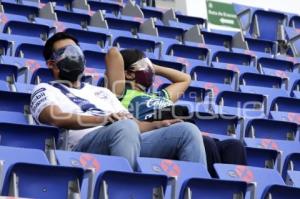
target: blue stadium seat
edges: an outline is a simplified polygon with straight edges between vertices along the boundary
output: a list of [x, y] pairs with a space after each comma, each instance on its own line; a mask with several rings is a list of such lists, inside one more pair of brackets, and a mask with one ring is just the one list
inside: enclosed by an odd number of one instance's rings
[[286, 159], [288, 155], [298, 151], [300, 146], [299, 141], [299, 134], [297, 124], [289, 122], [284, 122], [272, 120], [258, 119], [254, 119], [249, 121], [246, 127], [244, 135], [245, 136], [244, 140], [247, 146], [255, 148], [263, 149], [267, 149], [275, 151], [279, 153], [277, 161], [277, 171], [281, 171], [282, 164], [282, 160]]
[[245, 40], [248, 46], [249, 50], [255, 51], [257, 52], [268, 53], [266, 54], [276, 55], [277, 51], [277, 43], [273, 41], [262, 40], [258, 39], [254, 39], [250, 37], [245, 37]]
[[82, 29], [81, 25], [72, 23], [64, 22], [55, 20], [40, 18], [41, 17], [36, 17], [34, 20], [35, 23], [39, 24], [43, 24], [48, 26], [51, 30], [51, 35], [53, 31], [54, 32], [63, 32], [67, 29], [71, 29], [82, 30]]
[[278, 97], [289, 97], [289, 95], [287, 91], [279, 88], [272, 88], [256, 86], [248, 86], [240, 85], [240, 91], [244, 93], [251, 93], [264, 95], [266, 97], [267, 105], [266, 110], [268, 114], [270, 110], [273, 100]]
[[133, 48], [138, 49], [145, 52], [150, 52], [154, 53], [154, 52], [156, 48], [156, 44], [154, 41], [143, 39], [141, 39], [129, 37], [120, 36], [115, 39], [113, 43], [113, 46], [117, 46], [120, 48]]
[[237, 53], [222, 51], [218, 51], [220, 52], [216, 52], [213, 56], [212, 54], [212, 61], [214, 62], [218, 62], [232, 64], [247, 66], [253, 66], [253, 60], [252, 56], [247, 54]]
[[100, 52], [99, 51], [101, 52], [102, 50], [103, 52], [108, 50], [106, 49], [108, 48], [102, 48], [98, 45], [97, 44], [93, 44], [83, 43], [79, 42], [79, 45], [82, 51], [87, 50], [96, 51]]
[[269, 53], [256, 51], [252, 50], [237, 48], [233, 47], [232, 50], [232, 52], [246, 54], [251, 56], [252, 58], [256, 60], [260, 58], [261, 57], [274, 57], [274, 55]]
[[109, 170], [129, 172], [133, 171], [132, 170], [128, 162], [124, 159], [120, 157], [109, 156], [92, 154], [77, 152], [64, 151], [60, 150], [56, 150], [55, 152], [57, 160], [59, 165], [64, 166], [69, 166], [83, 168], [86, 170], [90, 170], [93, 169], [95, 173], [96, 174], [89, 174], [91, 175], [90, 179], [94, 178], [92, 184], [85, 179], [83, 182], [83, 192], [81, 195], [85, 197], [88, 194], [93, 195], [94, 185], [95, 182], [97, 177], [98, 176], [103, 172]]
[[299, 33], [298, 29], [287, 27], [285, 27], [285, 31], [288, 44], [288, 48], [287, 55], [297, 57], [299, 56], [300, 46], [300, 41], [299, 37], [300, 33]]
[[[175, 21], [171, 20], [170, 19], [168, 23], [169, 27], [176, 28], [177, 32], [178, 31], [177, 35], [174, 33], [173, 33], [176, 39], [184, 41], [184, 39], [182, 35], [184, 34], [184, 32], [189, 30], [194, 27], [192, 26], [194, 25], [192, 25], [185, 23]], [[182, 29], [183, 31], [183, 32], [181, 31]]]
[[44, 58], [42, 53], [43, 51], [44, 46], [42, 45], [26, 43], [20, 43], [16, 49], [15, 56], [24, 58], [28, 58], [31, 59], [44, 61]]
[[237, 73], [240, 75], [244, 73], [250, 72], [251, 73], [259, 73], [259, 72], [255, 66], [254, 68], [254, 58], [250, 55], [242, 53], [237, 53], [222, 51], [218, 51], [220, 52], [216, 52], [212, 57], [212, 60], [211, 64], [213, 67], [225, 69], [233, 71]]
[[186, 69], [186, 71], [188, 71], [192, 68], [196, 66], [207, 66], [208, 62], [208, 60], [193, 59], [181, 57], [168, 55], [164, 55], [159, 58], [165, 61], [168, 61], [180, 63], [184, 65]]
[[192, 81], [190, 85], [197, 88], [201, 88], [205, 90], [207, 94], [204, 97], [204, 103], [210, 106], [211, 102], [215, 101], [216, 97], [220, 93], [224, 91], [234, 91], [235, 89], [230, 86], [230, 85], [214, 83], [209, 82], [197, 81]]
[[[235, 90], [237, 81], [237, 74], [233, 71], [224, 69], [208, 67], [204, 66], [195, 66], [197, 67], [189, 68], [191, 72], [186, 72], [191, 75], [193, 80], [203, 82], [207, 82], [215, 84], [219, 86], [224, 86], [228, 84], [229, 88], [225, 88], [231, 90]], [[226, 90], [225, 89], [221, 89], [224, 90]]]
[[11, 83], [15, 81], [17, 81], [18, 75], [18, 67], [14, 65], [4, 64], [0, 64], [0, 80], [6, 81]]
[[152, 58], [150, 59], [152, 63], [157, 65], [170, 68], [180, 71], [184, 71], [185, 69], [185, 65], [181, 63], [170, 61], [158, 59]]
[[90, 68], [93, 68], [102, 70], [104, 72], [105, 68], [106, 70], [105, 63], [105, 57], [106, 53], [104, 52], [94, 51], [88, 50], [84, 50], [86, 51], [83, 51], [85, 56], [86, 62], [86, 66]]
[[253, 14], [254, 11], [258, 9], [258, 8], [253, 7], [239, 4], [235, 3], [233, 3], [233, 7], [238, 19], [240, 27], [241, 28], [243, 32], [248, 32], [248, 31], [250, 27]]
[[277, 120], [294, 122], [299, 123], [300, 121], [299, 115], [300, 113], [299, 104], [300, 106], [300, 99], [291, 98], [287, 97], [279, 97], [275, 99], [274, 99], [272, 103], [270, 111], [270, 115], [273, 119]]
[[241, 116], [247, 118], [251, 118], [255, 117], [264, 118], [266, 113], [266, 100], [264, 96], [263, 95], [248, 93], [243, 93], [228, 91], [222, 91], [216, 98], [214, 108], [215, 113]]
[[198, 17], [185, 15], [184, 14], [176, 13], [176, 18], [177, 18], [179, 22], [184, 23], [186, 23], [192, 25], [199, 25], [204, 28], [206, 27], [207, 23], [206, 19]]
[[26, 93], [31, 94], [35, 86], [35, 85], [24, 83], [15, 82], [14, 85], [16, 88], [16, 92], [22, 93]]
[[[180, 98], [176, 103], [177, 104], [187, 106], [190, 112], [199, 112], [197, 111], [204, 112], [208, 112], [210, 107], [210, 101], [206, 102], [205, 103], [206, 96], [208, 96], [210, 91], [209, 91], [204, 88], [199, 87], [192, 84], [188, 87]], [[165, 79], [166, 78], [156, 78], [156, 82], [154, 82], [154, 86], [155, 90], [161, 90], [168, 86], [170, 83], [170, 81]]]
[[275, 169], [279, 170], [280, 164], [280, 152], [274, 149], [266, 149], [266, 148], [250, 147], [248, 146], [244, 148], [246, 148], [247, 160], [247, 164], [248, 166], [252, 166], [264, 168]]
[[264, 119], [252, 119], [246, 123], [244, 137], [249, 138], [262, 138], [267, 139], [288, 140], [295, 140], [297, 143], [299, 140], [299, 132], [296, 123], [280, 121]]
[[296, 65], [300, 63], [300, 58], [298, 57], [294, 57], [287, 54], [286, 55], [282, 54], [277, 54], [276, 57], [276, 59], [285, 60], [285, 61], [289, 61]]
[[176, 27], [167, 26], [161, 25], [156, 25], [156, 26], [158, 33], [159, 37], [164, 37], [178, 40], [179, 41], [183, 41], [183, 40], [182, 36], [183, 38], [184, 29]]
[[[280, 38], [278, 38], [278, 34], [279, 26], [283, 26], [286, 22], [286, 16], [282, 13], [277, 12], [273, 11], [257, 10], [253, 13], [252, 23], [249, 32], [255, 38], [271, 41], [276, 41]], [[268, 23], [268, 26], [264, 25]], [[257, 28], [257, 33], [256, 31]]]
[[35, 70], [32, 75], [31, 79], [30, 84], [36, 84], [44, 82], [50, 82], [55, 80], [54, 78], [51, 70], [47, 68], [39, 68]]
[[128, 172], [132, 172], [132, 169], [129, 164], [127, 160], [121, 157], [104, 155], [94, 154], [85, 153], [79, 152], [75, 152], [59, 150], [55, 150], [56, 157], [59, 165], [64, 166], [69, 166], [78, 167], [86, 169], [90, 169], [91, 168], [95, 169], [96, 174], [98, 175], [102, 172], [109, 170], [120, 171]]
[[267, 197], [274, 199], [281, 199], [283, 198], [296, 199], [298, 198], [300, 193], [300, 189], [298, 188], [282, 185], [273, 185], [267, 188], [262, 196], [262, 198], [269, 198]]
[[180, 100], [187, 101], [196, 102], [200, 102], [204, 101], [204, 100], [206, 93], [205, 89], [193, 86], [189, 86], [184, 93], [180, 99]]
[[[92, 26], [88, 26], [88, 30], [90, 31], [97, 32], [110, 35], [111, 39], [110, 37], [111, 41], [112, 41], [116, 38], [120, 36], [131, 37], [133, 37], [132, 33], [130, 31], [122, 30], [109, 29], [103, 28]], [[112, 43], [108, 44], [111, 45], [111, 44]]]
[[[120, 157], [91, 154], [77, 152], [73, 152], [61, 151], [57, 150], [56, 153], [57, 158], [60, 165], [78, 167], [86, 169], [94, 169], [95, 175], [95, 187], [94, 198], [99, 198], [100, 194], [100, 188], [102, 185], [103, 181], [105, 181], [109, 191], [108, 193], [109, 198], [116, 198], [120, 197], [120, 193], [124, 197], [128, 197], [133, 194], [139, 198], [151, 198], [152, 192], [152, 188], [162, 186], [163, 194], [165, 189], [167, 181], [167, 177], [160, 175], [147, 175], [135, 173], [132, 173], [132, 169], [126, 159]], [[110, 191], [110, 190], [118, 189], [118, 191]], [[94, 190], [90, 187], [88, 191]]]
[[161, 20], [163, 19], [163, 15], [164, 11], [162, 9], [158, 8], [157, 8], [146, 6], [142, 7], [141, 8], [141, 9], [143, 13], [145, 18], [155, 18], [157, 20]]
[[65, 7], [71, 8], [71, 7], [73, 0], [53, 0], [55, 1], [49, 0], [40, 0], [40, 2], [46, 4], [44, 3], [55, 2], [56, 4], [56, 6]]
[[288, 171], [288, 175], [287, 173], [289, 179], [289, 183], [290, 183], [295, 187], [300, 187], [300, 171]]
[[[230, 199], [234, 197], [237, 197], [244, 198], [245, 195], [247, 190], [247, 183], [240, 181], [221, 180], [217, 179], [210, 179], [208, 180], [206, 179], [193, 178], [188, 180], [183, 184], [179, 199], [188, 199], [205, 197], [206, 198], [217, 198], [221, 197], [225, 199], [227, 198]], [[218, 187], [218, 191], [215, 191], [215, 187]]]
[[30, 100], [30, 94], [21, 93], [17, 93], [2, 91], [0, 91], [0, 110], [3, 111], [11, 111], [24, 113], [24, 110], [29, 108]]
[[296, 153], [292, 153], [288, 154], [284, 160], [282, 169], [282, 173], [283, 179], [288, 180], [288, 178], [289, 172], [296, 171], [300, 171], [300, 156], [299, 152], [294, 152]]
[[171, 160], [154, 158], [143, 158], [138, 158], [138, 162], [140, 170], [144, 173], [155, 174], [160, 174], [168, 176], [169, 180], [169, 184], [171, 185], [170, 189], [167, 189], [167, 193], [166, 197], [177, 198], [183, 199], [184, 198], [190, 198], [188, 197], [184, 197], [185, 193], [191, 191], [193, 196], [192, 198], [197, 198], [201, 195], [202, 197], [209, 198], [217, 198], [220, 193], [216, 193], [213, 191], [216, 186], [220, 188], [220, 192], [224, 193], [224, 198], [232, 198], [233, 194], [237, 192], [241, 192], [245, 193], [246, 189], [246, 184], [239, 182], [234, 183], [230, 183], [230, 181], [226, 181], [215, 179], [211, 179], [209, 174], [202, 164], [189, 162]]
[[19, 124], [29, 124], [29, 120], [27, 118], [24, 114], [25, 113], [10, 111], [2, 111], [1, 109], [0, 114], [0, 119], [1, 117], [0, 121], [3, 122], [5, 122]]
[[37, 2], [35, 5], [32, 3], [30, 4], [25, 1], [21, 2], [22, 3], [17, 3], [17, 1], [11, 2], [13, 1], [7, 0], [2, 0], [1, 3], [1, 5], [3, 5], [5, 12], [6, 13], [25, 16], [30, 19], [32, 19], [37, 16], [39, 15], [39, 6]]
[[237, 117], [238, 116], [230, 115], [221, 115], [209, 113], [201, 112], [196, 112], [192, 113], [193, 117], [192, 118], [195, 123], [200, 130], [203, 135], [211, 137], [220, 140], [228, 139], [229, 138], [233, 138], [240, 139], [241, 133], [241, 127], [242, 119]]
[[49, 162], [45, 154], [42, 150], [36, 149], [19, 148], [15, 147], [0, 146], [0, 150], [1, 170], [1, 176], [2, 176], [0, 180], [0, 189], [2, 190], [3, 183], [5, 175], [12, 165], [19, 162], [28, 163], [44, 164], [48, 166]]
[[294, 16], [290, 18], [289, 25], [290, 26], [294, 28], [295, 28], [299, 29], [300, 27], [300, 16], [294, 15]]
[[[10, 169], [5, 178], [4, 182], [4, 186], [2, 192], [3, 195], [9, 195], [25, 197], [40, 198], [48, 199], [59, 198], [68, 198], [69, 195], [74, 195], [78, 197], [80, 192], [81, 183], [84, 176], [84, 170], [80, 168], [67, 167], [44, 165], [39, 164], [21, 163], [15, 163]], [[48, 175], [50, 174], [56, 174], [54, 175]]]
[[105, 84], [104, 80], [105, 74], [104, 70], [100, 69], [86, 67], [85, 69], [83, 78], [80, 80], [83, 82], [89, 83], [93, 85], [104, 87], [105, 85]]
[[288, 73], [292, 73], [294, 70], [294, 66], [293, 62], [289, 61], [280, 60], [280, 59], [265, 58], [261, 58], [257, 60], [257, 64], [262, 73], [275, 76], [281, 76], [281, 73], [284, 72], [288, 74]]
[[254, 198], [264, 198], [266, 197], [262, 197], [264, 193], [270, 189], [270, 186], [275, 185], [280, 185], [284, 186], [285, 184], [279, 173], [275, 170], [271, 169], [262, 168], [247, 166], [238, 165], [224, 164], [215, 164], [214, 166], [220, 179], [235, 180], [241, 180], [246, 182], [249, 184], [251, 183], [254, 188], [254, 193], [256, 197]]
[[[169, 180], [169, 185], [167, 190], [166, 197], [174, 199], [179, 197], [181, 187], [186, 180], [193, 178], [201, 178], [210, 179], [210, 176], [208, 172], [201, 163], [197, 163], [180, 161], [163, 159], [153, 158], [139, 157], [138, 160], [139, 169], [142, 173], [157, 174], [164, 175], [168, 176]], [[199, 171], [197, 172], [191, 172], [193, 171]]]
[[277, 161], [277, 169], [279, 172], [283, 171], [283, 160], [285, 160], [290, 154], [299, 152], [300, 148], [300, 146], [299, 142], [296, 141], [284, 140], [266, 139], [262, 138], [244, 138], [245, 144], [250, 147], [257, 148], [268, 149], [277, 151], [279, 155]]
[[134, 34], [136, 34], [138, 31], [141, 23], [140, 22], [126, 19], [122, 19], [113, 17], [110, 17], [106, 16], [105, 19], [107, 22], [109, 28], [112, 29], [119, 30], [128, 31]]
[[293, 97], [298, 98], [299, 100], [300, 96], [299, 88], [300, 84], [300, 79], [299, 79], [300, 77], [297, 75], [296, 74], [293, 78], [292, 75], [290, 75], [289, 80], [289, 88], [290, 96]]
[[177, 44], [170, 45], [167, 51], [167, 54], [173, 56], [186, 58], [198, 60], [207, 61], [209, 57], [209, 52], [207, 48], [203, 48], [199, 47], [189, 46]]
[[75, 11], [74, 9], [71, 11], [66, 10], [56, 6], [55, 8], [55, 12], [57, 15], [58, 21], [60, 21], [70, 23], [78, 24], [84, 27], [87, 27], [88, 23], [89, 25], [90, 17], [91, 17], [89, 12], [86, 10], [79, 10], [79, 9]]
[[102, 48], [103, 48], [107, 47], [110, 39], [110, 35], [103, 33], [96, 32], [90, 31], [81, 30], [69, 28], [68, 28], [64, 31], [76, 37], [79, 41], [79, 42], [91, 44], [97, 44]]
[[3, 40], [0, 35], [0, 55], [7, 55], [7, 54], [9, 55], [11, 53], [13, 44], [12, 45], [12, 41], [7, 40], [7, 38], [3, 38]]
[[3, 91], [10, 91], [9, 85], [6, 81], [0, 80], [0, 90]]
[[[55, 79], [53, 75], [51, 70], [48, 68], [39, 68], [35, 70], [32, 75], [31, 78], [30, 84], [38, 84], [44, 82], [44, 83], [48, 83], [52, 81], [55, 81]], [[104, 75], [103, 74], [104, 71], [99, 69], [87, 67], [85, 67], [84, 75], [81, 80], [83, 82], [92, 83], [90, 84], [96, 85], [98, 82], [100, 77]]]
[[43, 43], [43, 41], [39, 38], [34, 37], [30, 36], [14, 35], [16, 34], [11, 35], [11, 34], [0, 33], [0, 48], [2, 48], [2, 50], [1, 54], [3, 55], [7, 55], [11, 56], [15, 54], [15, 50], [19, 44], [24, 43], [35, 44], [42, 45]]
[[[103, 198], [103, 195], [108, 195], [109, 198], [124, 198], [122, 197], [128, 198], [132, 197], [150, 199], [154, 197], [164, 198], [164, 193], [166, 188], [167, 182], [167, 177], [163, 175], [151, 174], [128, 173], [120, 171], [106, 171], [98, 177], [95, 187], [94, 195], [99, 199]], [[103, 191], [103, 187], [108, 187], [105, 189]]]
[[58, 129], [53, 127], [39, 126], [31, 125], [27, 125], [8, 123], [2, 123], [1, 121], [0, 126], [0, 134], [1, 136], [0, 145], [7, 146], [19, 147], [28, 148], [33, 148], [43, 150], [48, 150], [54, 147], [58, 140], [59, 133]]
[[161, 51], [160, 55], [163, 55], [167, 54], [167, 51], [170, 46], [174, 44], [179, 44], [179, 41], [175, 39], [169, 38], [160, 37], [146, 34], [141, 33], [137, 33], [138, 38], [142, 39], [151, 40], [155, 42], [157, 47], [158, 46], [159, 46]]
[[17, 15], [10, 14], [0, 13], [0, 17], [2, 22], [3, 22], [0, 26], [1, 32], [6, 33], [19, 35], [30, 36], [43, 39], [44, 40], [46, 40], [50, 31], [49, 27], [46, 25], [31, 23], [30, 23], [26, 17]]
[[298, 29], [291, 27], [285, 27], [285, 31], [287, 40], [291, 40], [299, 35], [299, 33]]
[[0, 60], [1, 60], [1, 63], [12, 65], [16, 65], [17, 66], [19, 71], [18, 78], [18, 82], [26, 82], [24, 83], [30, 82], [31, 76], [33, 72], [39, 68], [46, 68], [46, 64], [44, 61], [31, 59], [22, 58], [9, 56], [2, 56]]
[[250, 86], [263, 87], [272, 88], [276, 88], [280, 89], [283, 87], [283, 83], [284, 83], [283, 79], [279, 77], [267, 75], [265, 75], [254, 73], [245, 73], [240, 76], [239, 84], [241, 85]]
[[231, 49], [232, 46], [233, 34], [226, 34], [228, 33], [224, 31], [224, 32], [219, 31], [214, 32], [205, 30], [201, 30], [201, 34], [202, 34], [204, 38], [205, 44], [213, 45], [222, 46], [226, 47], [227, 49]]
[[117, 2], [111, 1], [102, 1], [92, 0], [88, 0], [88, 4], [89, 4], [92, 11], [104, 10], [107, 13], [112, 13], [116, 15], [116, 16], [119, 15], [120, 12], [122, 8], [122, 4]]

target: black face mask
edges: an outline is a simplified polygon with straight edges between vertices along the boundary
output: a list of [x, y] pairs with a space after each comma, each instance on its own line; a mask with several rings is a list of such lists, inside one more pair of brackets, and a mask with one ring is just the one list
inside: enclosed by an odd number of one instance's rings
[[76, 45], [69, 45], [65, 47], [61, 49], [60, 49], [53, 53], [53, 58], [56, 62], [56, 64], [60, 71], [59, 74], [59, 78], [62, 80], [73, 82], [77, 81], [79, 77], [83, 74], [85, 66], [85, 59], [83, 54], [80, 48]]

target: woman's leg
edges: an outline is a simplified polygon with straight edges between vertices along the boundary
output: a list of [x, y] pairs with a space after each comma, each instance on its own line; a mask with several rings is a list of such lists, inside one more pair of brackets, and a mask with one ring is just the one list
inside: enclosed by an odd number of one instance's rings
[[220, 141], [217, 143], [219, 150], [221, 158], [222, 163], [233, 164], [247, 165], [246, 156], [246, 152], [245, 148], [243, 144], [240, 140], [234, 139], [229, 139], [221, 141]]
[[218, 146], [216, 142], [213, 138], [207, 136], [203, 136], [203, 139], [206, 153], [207, 163], [207, 167], [209, 172], [211, 176], [212, 177], [216, 178], [217, 176], [216, 172], [213, 166], [215, 162], [216, 163], [221, 163], [221, 158], [219, 152]]

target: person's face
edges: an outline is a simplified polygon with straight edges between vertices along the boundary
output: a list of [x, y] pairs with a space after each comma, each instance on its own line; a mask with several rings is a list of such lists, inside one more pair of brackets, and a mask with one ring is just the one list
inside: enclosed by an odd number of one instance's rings
[[[76, 45], [76, 43], [71, 39], [64, 39], [62, 40], [56, 41], [53, 46], [53, 52], [57, 51], [57, 50], [65, 47], [69, 45]], [[52, 70], [53, 72], [53, 76], [54, 74], [55, 79], [59, 79], [59, 69], [56, 65], [55, 61], [52, 60], [48, 60], [47, 63], [48, 68]]]
[[152, 86], [154, 75], [155, 73], [153, 65], [151, 61], [147, 58], [142, 58], [144, 59], [141, 59], [135, 63], [131, 65], [129, 69], [125, 71], [125, 76], [127, 81], [131, 81], [133, 83], [141, 86], [146, 89]]

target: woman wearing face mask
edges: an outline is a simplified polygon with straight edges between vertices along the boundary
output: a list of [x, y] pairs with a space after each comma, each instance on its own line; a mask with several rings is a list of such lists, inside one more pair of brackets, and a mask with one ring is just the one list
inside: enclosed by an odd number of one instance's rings
[[[145, 121], [151, 121], [155, 120], [176, 118], [178, 116], [188, 116], [188, 111], [186, 107], [175, 105], [174, 104], [181, 96], [188, 87], [190, 83], [191, 79], [189, 75], [176, 70], [160, 66], [154, 64], [146, 57], [144, 53], [136, 49], [126, 49], [119, 52], [117, 48], [111, 48], [106, 56], [106, 65], [107, 69], [106, 73], [107, 77], [107, 87], [116, 94], [122, 103], [135, 117]], [[203, 135], [207, 159], [207, 167], [212, 177], [217, 177], [213, 165], [215, 163], [221, 163], [239, 164], [246, 165], [246, 155], [244, 145], [238, 140], [234, 139], [230, 139], [222, 141], [217, 141], [209, 137]], [[152, 86], [155, 75], [163, 76], [171, 81], [173, 83], [157, 93], [152, 93], [147, 90]]]

